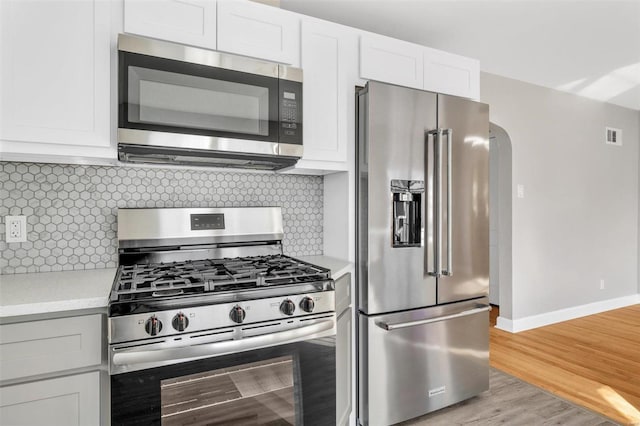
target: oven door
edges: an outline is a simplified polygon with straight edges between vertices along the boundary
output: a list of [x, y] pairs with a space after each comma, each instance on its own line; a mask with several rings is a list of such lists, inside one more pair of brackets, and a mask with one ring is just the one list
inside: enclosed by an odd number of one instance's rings
[[[114, 362], [143, 363], [160, 366], [111, 375], [111, 421], [113, 425], [155, 424], [168, 425], [203, 424], [210, 425], [330, 425], [336, 422], [335, 379], [335, 317], [326, 317], [295, 329], [236, 340], [220, 340], [220, 332], [213, 335], [215, 342], [155, 350], [153, 344], [131, 348], [121, 347], [123, 357]], [[203, 358], [207, 352], [215, 356]], [[240, 350], [234, 353], [234, 345]]]

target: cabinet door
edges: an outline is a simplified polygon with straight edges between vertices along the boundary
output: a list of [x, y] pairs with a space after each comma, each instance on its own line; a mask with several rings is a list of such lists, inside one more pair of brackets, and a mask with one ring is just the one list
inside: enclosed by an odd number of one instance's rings
[[65, 152], [78, 157], [90, 152], [92, 156], [105, 157], [116, 156], [110, 140], [110, 71], [112, 6], [110, 2], [100, 0], [74, 1], [0, 1], [0, 94], [0, 152], [9, 152], [59, 155]]
[[298, 66], [300, 62], [300, 22], [299, 15], [273, 7], [247, 1], [233, 0], [218, 0], [218, 50]]
[[0, 388], [0, 424], [4, 425], [39, 426], [43, 425], [52, 426], [81, 426], [100, 425], [100, 387], [99, 372], [93, 372], [76, 375], [10, 386]]
[[336, 353], [336, 409], [337, 411], [336, 416], [337, 426], [348, 425], [352, 407], [352, 397], [351, 393], [352, 387], [352, 308], [348, 308], [338, 317], [337, 324]]
[[479, 101], [480, 93], [480, 72], [479, 61], [469, 58], [429, 48], [425, 48], [424, 55], [424, 89], [430, 91], [469, 98]]
[[302, 26], [301, 47], [301, 59], [304, 76], [303, 92], [304, 108], [304, 151], [303, 160], [312, 160], [342, 162], [346, 171], [347, 151], [349, 140], [353, 138], [353, 132], [349, 131], [349, 121], [353, 119], [355, 84], [357, 77], [357, 33], [345, 27], [322, 21], [304, 20]]
[[125, 0], [124, 5], [125, 18], [124, 23], [125, 32], [212, 49], [216, 49], [216, 0]]
[[402, 86], [423, 89], [423, 47], [418, 45], [386, 37], [370, 34], [360, 36], [360, 76], [365, 79], [391, 83]]

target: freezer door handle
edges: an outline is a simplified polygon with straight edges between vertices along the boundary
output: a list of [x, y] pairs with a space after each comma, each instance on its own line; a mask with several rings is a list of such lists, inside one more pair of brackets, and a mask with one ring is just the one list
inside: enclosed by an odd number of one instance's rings
[[446, 220], [447, 238], [447, 252], [446, 269], [442, 271], [442, 275], [449, 276], [453, 276], [452, 262], [453, 264], [452, 255], [452, 209], [452, 156], [453, 130], [449, 128], [444, 131], [447, 137], [447, 193], [446, 214], [447, 222]]
[[491, 305], [483, 305], [479, 307], [449, 315], [438, 317], [400, 323], [386, 323], [382, 321], [377, 321], [376, 325], [384, 330], [388, 331], [415, 326], [424, 325], [467, 316], [491, 310]]

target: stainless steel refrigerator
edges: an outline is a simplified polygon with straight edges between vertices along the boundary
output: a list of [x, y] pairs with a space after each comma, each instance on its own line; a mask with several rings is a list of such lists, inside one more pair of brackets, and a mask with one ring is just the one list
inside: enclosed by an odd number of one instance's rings
[[370, 81], [358, 94], [357, 209], [358, 389], [358, 422], [363, 425], [389, 425], [422, 415], [476, 395], [489, 388], [489, 205], [489, 110], [488, 105], [460, 98]]

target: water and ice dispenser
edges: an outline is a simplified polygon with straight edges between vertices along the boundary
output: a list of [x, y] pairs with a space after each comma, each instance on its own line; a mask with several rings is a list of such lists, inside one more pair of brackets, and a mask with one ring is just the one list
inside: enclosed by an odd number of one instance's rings
[[424, 181], [414, 180], [391, 180], [391, 187], [393, 207], [392, 242], [393, 247], [417, 247], [421, 246], [422, 233], [421, 232], [421, 222], [422, 202], [424, 190]]

